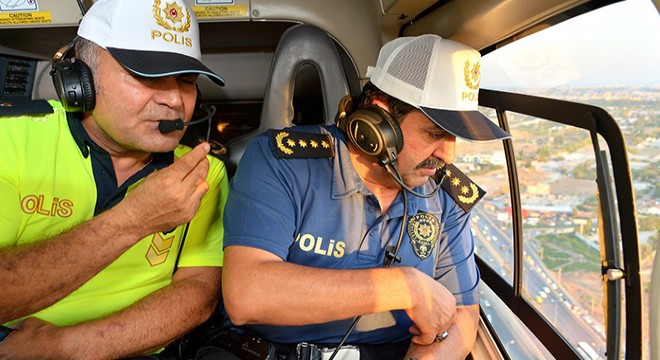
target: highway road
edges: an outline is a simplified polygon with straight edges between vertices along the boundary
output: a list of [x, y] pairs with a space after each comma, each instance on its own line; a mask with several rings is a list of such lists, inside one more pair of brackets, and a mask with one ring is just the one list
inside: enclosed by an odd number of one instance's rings
[[[524, 262], [523, 287], [525, 296], [560, 332], [566, 338], [576, 347], [581, 340], [588, 343], [605, 359], [605, 340], [602, 319], [595, 319], [588, 315], [586, 310], [572, 298], [548, 270], [529, 244], [525, 244], [526, 257]], [[473, 221], [472, 225], [478, 255], [490, 266], [510, 283], [512, 282], [513, 266], [513, 259], [511, 235], [500, 229], [494, 215], [481, 208], [475, 208], [472, 212]], [[483, 294], [482, 299], [482, 306], [505, 346], [516, 354], [510, 354], [513, 359], [539, 358], [534, 347], [530, 347], [532, 354], [526, 353], [523, 344], [530, 339], [515, 339], [523, 334], [516, 322], [504, 314], [510, 310], [503, 304], [497, 304], [493, 297]], [[539, 231], [525, 231], [525, 240], [539, 235]]]

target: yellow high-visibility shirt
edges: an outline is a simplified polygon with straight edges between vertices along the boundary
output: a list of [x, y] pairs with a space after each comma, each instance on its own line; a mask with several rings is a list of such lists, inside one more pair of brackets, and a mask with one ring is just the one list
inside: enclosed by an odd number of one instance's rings
[[[117, 203], [148, 174], [170, 164], [191, 149], [180, 144], [172, 153], [154, 155], [154, 160], [139, 173], [145, 176], [135, 176], [117, 189], [113, 171], [108, 172], [98, 164], [108, 163], [109, 157], [89, 139], [77, 119], [67, 119], [67, 115], [59, 102], [50, 101], [53, 113], [34, 116], [0, 116], [0, 248], [43, 241], [88, 220]], [[197, 213], [189, 225], [183, 224], [170, 232], [152, 234], [139, 241], [108, 266], [76, 290], [51, 306], [31, 315], [61, 326], [65, 326], [103, 317], [121, 310], [170, 283], [179, 249], [184, 235], [185, 240], [177, 267], [223, 266], [223, 237], [222, 214], [228, 191], [228, 180], [225, 166], [219, 159], [209, 156], [210, 166], [207, 180], [210, 188], [203, 198]], [[67, 254], [51, 254], [63, 261], [76, 262]]]

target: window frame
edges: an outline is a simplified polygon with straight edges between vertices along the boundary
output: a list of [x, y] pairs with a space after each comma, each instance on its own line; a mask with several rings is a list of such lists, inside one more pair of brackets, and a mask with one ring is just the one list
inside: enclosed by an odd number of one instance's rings
[[[619, 358], [622, 348], [629, 358], [642, 358], [642, 299], [639, 257], [639, 239], [637, 229], [637, 220], [631, 173], [623, 134], [613, 117], [601, 108], [591, 105], [501, 91], [481, 89], [479, 95], [479, 105], [495, 110], [499, 124], [505, 131], [509, 131], [506, 113], [513, 112], [587, 130], [591, 135], [597, 167], [597, 186], [599, 194], [599, 210], [601, 266], [601, 275], [607, 289], [603, 297], [606, 304], [606, 336], [608, 359]], [[516, 160], [513, 149], [515, 139], [507, 139], [503, 143], [507, 166], [512, 210], [514, 271], [511, 285], [478, 257], [477, 261], [483, 280], [539, 339], [554, 357], [561, 358], [572, 355], [576, 359], [580, 359], [578, 353], [558, 331], [522, 296], [523, 282], [523, 229], [519, 178], [516, 169]], [[599, 136], [605, 141], [609, 150], [609, 160], [600, 148], [598, 140]], [[625, 299], [625, 317], [622, 311], [621, 299]], [[626, 330], [624, 338], [620, 329], [624, 321]], [[609, 175], [608, 159], [614, 172]], [[623, 275], [620, 279], [616, 276], [620, 270]], [[623, 259], [618, 256], [621, 251]]]

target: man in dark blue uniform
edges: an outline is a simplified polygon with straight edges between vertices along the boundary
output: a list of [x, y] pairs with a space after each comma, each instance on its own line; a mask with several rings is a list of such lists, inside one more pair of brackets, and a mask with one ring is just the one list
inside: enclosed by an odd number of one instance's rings
[[[328, 358], [346, 337], [337, 359], [434, 359], [465, 358], [475, 339], [478, 320], [478, 270], [476, 266], [468, 210], [484, 193], [453, 166], [456, 137], [477, 141], [502, 139], [510, 136], [477, 111], [480, 53], [462, 44], [433, 35], [397, 39], [383, 46], [376, 66], [369, 69], [370, 80], [358, 98], [341, 100], [337, 126], [303, 126], [271, 132], [256, 139], [246, 150], [232, 183], [225, 213], [225, 262], [223, 285], [224, 305], [233, 326], [251, 329], [270, 342], [280, 354], [305, 358]], [[440, 170], [447, 172], [440, 192], [435, 180]]]

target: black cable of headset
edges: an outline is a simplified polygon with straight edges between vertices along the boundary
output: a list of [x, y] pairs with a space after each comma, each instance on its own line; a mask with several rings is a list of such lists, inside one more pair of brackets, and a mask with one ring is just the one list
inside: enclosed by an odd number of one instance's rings
[[[415, 196], [423, 198], [429, 198], [433, 196], [437, 193], [441, 186], [443, 180], [445, 176], [444, 168], [436, 170], [442, 173], [442, 177], [440, 179], [436, 184], [436, 186], [434, 190], [428, 194], [423, 194], [416, 192], [409, 187], [403, 183], [402, 179], [397, 167], [390, 164], [384, 166], [392, 178], [402, 187], [402, 189], [410, 193]], [[393, 172], [392, 167], [394, 170]]]
[[[407, 192], [404, 190], [402, 194], [404, 205], [402, 223], [400, 227], [399, 237], [398, 237], [396, 246], [393, 253], [388, 258], [384, 265], [385, 268], [392, 266], [396, 262], [401, 262], [397, 257], [402, 241], [403, 235], [405, 231], [407, 217], [408, 211], [408, 203]], [[396, 174], [399, 179], [401, 176], [399, 172], [397, 167], [395, 165]]]
[[[386, 251], [386, 258], [384, 264], [384, 268], [390, 267], [396, 262], [401, 261], [397, 257], [398, 252], [402, 243], [402, 240], [406, 225], [406, 221], [408, 212], [408, 206], [407, 191], [402, 188], [403, 203], [404, 203], [403, 217], [401, 223], [399, 234], [395, 248], [393, 253], [387, 250]], [[337, 354], [339, 350], [344, 344], [347, 340], [349, 336], [352, 332], [360, 319], [361, 319], [362, 315], [358, 315], [354, 320], [344, 336], [332, 354], [329, 360], [333, 360]], [[393, 167], [396, 171], [396, 175], [400, 177], [400, 174], [396, 166]], [[397, 179], [397, 182], [401, 181]]]
[[213, 105], [212, 105], [207, 108], [208, 110], [207, 116], [208, 118], [207, 133], [206, 140], [207, 144], [210, 140], [211, 129], [212, 123], [212, 118], [214, 114], [215, 114], [217, 110], [215, 106]]

